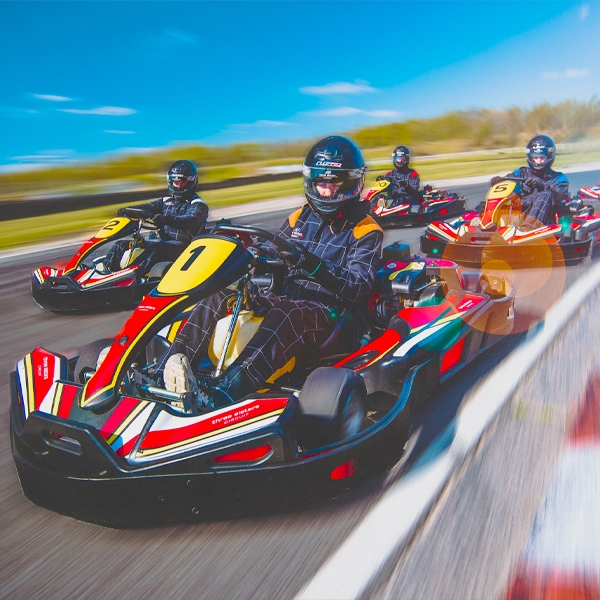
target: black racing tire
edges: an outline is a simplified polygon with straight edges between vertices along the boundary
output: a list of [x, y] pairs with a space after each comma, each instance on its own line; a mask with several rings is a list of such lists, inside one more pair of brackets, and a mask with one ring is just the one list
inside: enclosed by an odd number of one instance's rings
[[148, 281], [157, 281], [161, 280], [169, 268], [172, 266], [173, 262], [164, 261], [157, 263], [151, 267], [148, 277]]
[[448, 291], [448, 285], [443, 281], [438, 281], [427, 286], [420, 295], [416, 306], [420, 307], [437, 305], [444, 301]]
[[366, 405], [367, 395], [365, 382], [360, 375], [348, 369], [329, 367], [319, 367], [309, 375], [299, 395], [299, 403], [301, 415], [298, 437], [300, 445], [304, 449], [327, 445], [351, 438], [358, 434], [362, 428], [366, 415]]
[[95, 372], [96, 370], [97, 360], [100, 353], [106, 346], [111, 346], [116, 338], [104, 338], [91, 343], [83, 347], [75, 364], [74, 377], [74, 382], [83, 384], [86, 382], [85, 375], [88, 372]]

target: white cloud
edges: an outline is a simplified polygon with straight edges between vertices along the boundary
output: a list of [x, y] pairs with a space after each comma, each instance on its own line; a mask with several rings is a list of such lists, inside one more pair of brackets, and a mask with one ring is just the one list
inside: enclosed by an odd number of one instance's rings
[[579, 17], [581, 21], [586, 20], [589, 15], [590, 11], [590, 5], [588, 3], [581, 5], [581, 6], [579, 10]]
[[37, 99], [55, 102], [63, 102], [72, 101], [72, 98], [62, 96], [54, 95], [37, 94], [33, 94], [33, 97], [37, 98]]
[[170, 28], [165, 31], [162, 35], [173, 45], [191, 45], [196, 44], [199, 39], [197, 35], [174, 28]]
[[341, 107], [319, 111], [315, 111], [313, 114], [320, 116], [327, 116], [342, 117], [361, 113], [365, 111], [359, 109], [346, 106]]
[[136, 131], [126, 130], [104, 130], [103, 132], [105, 133], [112, 134], [127, 135], [132, 134], [136, 134], [137, 132]]
[[372, 117], [387, 118], [398, 118], [402, 113], [390, 110], [375, 110], [369, 111], [347, 106], [311, 112], [311, 114], [318, 116], [333, 117], [343, 117], [360, 114]]
[[259, 120], [254, 123], [254, 125], [259, 126], [274, 127], [278, 127], [290, 125], [291, 123], [283, 121], [263, 120]]
[[587, 77], [590, 73], [589, 69], [568, 69], [561, 73], [557, 71], [547, 72], [542, 73], [541, 77], [545, 80], [556, 80], [566, 78], [580, 78]]
[[94, 115], [115, 116], [127, 116], [136, 113], [137, 111], [129, 108], [108, 106], [103, 106], [97, 108], [85, 110], [83, 109], [57, 109], [61, 112], [76, 114]]
[[588, 69], [567, 69], [565, 72], [565, 76], [568, 78], [575, 78], [586, 77], [590, 74]]
[[352, 94], [352, 95], [373, 92], [377, 91], [367, 83], [369, 82], [357, 81], [354, 83], [340, 82], [332, 83], [321, 86], [309, 86], [300, 88], [299, 91], [304, 94], [311, 95], [329, 95]]
[[74, 159], [75, 151], [69, 149], [63, 150], [58, 150], [48, 150], [29, 155], [23, 155], [10, 157], [10, 160], [21, 162], [34, 163], [48, 163], [61, 162]]

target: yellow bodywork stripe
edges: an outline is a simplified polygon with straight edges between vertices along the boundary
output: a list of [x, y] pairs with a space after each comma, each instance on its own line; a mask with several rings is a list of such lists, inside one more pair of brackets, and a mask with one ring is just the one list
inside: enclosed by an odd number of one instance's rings
[[126, 361], [131, 350], [135, 346], [137, 342], [153, 324], [159, 318], [172, 307], [188, 299], [188, 295], [181, 297], [176, 301], [168, 305], [153, 318], [138, 334], [134, 339], [128, 349], [128, 350], [119, 362], [117, 366], [113, 377], [108, 385], [94, 393], [91, 397], [84, 400], [86, 390], [89, 380], [84, 389], [81, 398], [80, 406], [84, 407], [88, 403], [93, 399], [115, 385], [117, 378], [117, 374], [120, 370], [122, 366]]

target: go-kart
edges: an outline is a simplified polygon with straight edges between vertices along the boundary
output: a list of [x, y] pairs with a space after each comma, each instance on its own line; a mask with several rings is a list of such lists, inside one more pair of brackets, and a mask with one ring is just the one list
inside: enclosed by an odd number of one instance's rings
[[429, 225], [420, 239], [420, 248], [427, 256], [444, 258], [462, 265], [478, 268], [492, 260], [505, 262], [512, 268], [536, 267], [579, 263], [591, 253], [593, 244], [600, 239], [600, 216], [594, 214], [594, 207], [579, 200], [563, 201], [556, 215], [556, 223], [531, 229], [522, 227], [526, 215], [522, 210], [521, 195], [525, 181], [523, 177], [509, 176], [490, 188], [482, 212], [470, 211], [458, 218], [447, 222], [435, 221]]
[[408, 438], [412, 412], [431, 391], [513, 330], [514, 295], [510, 282], [502, 277], [480, 274], [463, 274], [455, 263], [408, 256], [406, 245], [386, 246], [375, 293], [367, 306], [360, 309], [340, 301], [335, 328], [327, 341], [313, 352], [313, 363], [271, 378], [265, 387], [234, 404], [219, 406], [198, 403], [196, 393], [166, 391], [153, 377], [153, 369], [197, 301], [227, 286], [236, 290], [231, 314], [217, 325], [208, 356], [195, 375], [199, 378], [226, 368], [243, 347], [245, 307], [252, 289], [277, 289], [287, 268], [279, 256], [267, 255], [255, 240], [266, 240], [280, 250], [290, 249], [289, 241], [262, 229], [218, 223], [211, 233], [197, 237], [140, 304], [115, 338], [95, 341], [72, 358], [39, 347], [19, 361], [11, 377], [11, 436], [14, 459], [25, 496], [39, 505], [80, 520], [112, 527], [130, 527], [162, 522], [216, 518], [299, 507], [336, 497], [387, 471], [397, 461]]
[[369, 202], [371, 206], [371, 216], [383, 227], [393, 227], [417, 225], [429, 223], [436, 219], [443, 219], [462, 214], [465, 210], [465, 200], [463, 196], [426, 185], [415, 202], [401, 204], [394, 206], [391, 195], [392, 187], [390, 180], [380, 179], [367, 191], [364, 200]]
[[159, 239], [157, 229], [149, 219], [154, 215], [142, 209], [128, 208], [123, 211], [126, 216], [113, 218], [97, 233], [83, 244], [63, 268], [43, 266], [32, 272], [31, 285], [33, 299], [40, 307], [57, 312], [69, 312], [132, 308], [155, 286], [172, 263], [168, 262], [153, 263], [148, 260], [150, 251], [148, 242]]
[[600, 184], [592, 187], [581, 187], [578, 191], [576, 199], [580, 199], [584, 201], [593, 201], [600, 200]]

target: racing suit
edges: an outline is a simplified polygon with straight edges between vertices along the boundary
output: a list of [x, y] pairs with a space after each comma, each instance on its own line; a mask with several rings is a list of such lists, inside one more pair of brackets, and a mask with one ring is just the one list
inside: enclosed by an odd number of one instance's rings
[[[156, 216], [161, 214], [162, 222], [159, 228], [160, 236], [160, 241], [150, 241], [146, 244], [151, 251], [141, 267], [141, 270], [146, 270], [153, 264], [163, 261], [174, 261], [189, 244], [193, 238], [203, 232], [206, 224], [209, 209], [203, 199], [195, 194], [189, 199], [178, 199], [172, 196], [167, 196], [148, 203], [134, 206], [138, 209], [143, 209]], [[118, 270], [121, 257], [129, 245], [129, 241], [124, 240], [116, 242], [107, 257], [107, 263], [113, 272]]]
[[387, 208], [393, 208], [402, 204], [412, 204], [416, 202], [419, 197], [420, 177], [416, 170], [407, 167], [400, 167], [388, 172], [387, 174], [376, 179], [387, 179], [392, 183], [393, 189], [389, 196], [391, 202]]
[[528, 214], [525, 223], [538, 227], [540, 223], [547, 225], [553, 222], [557, 208], [560, 202], [569, 197], [569, 184], [567, 178], [563, 173], [548, 169], [541, 174], [535, 172], [532, 168], [524, 166], [507, 175], [512, 176], [528, 178], [534, 178], [543, 184], [544, 190], [538, 190], [534, 189], [529, 193], [522, 193], [521, 197], [523, 205], [523, 211]]
[[[289, 216], [278, 232], [281, 237], [296, 241], [322, 261], [312, 274], [300, 267], [291, 269], [285, 279], [282, 294], [259, 294], [257, 300], [264, 313], [264, 319], [251, 340], [225, 372], [221, 386], [226, 392], [230, 389], [243, 389], [245, 396], [306, 360], [326, 341], [334, 329], [340, 304], [364, 304], [372, 292], [381, 252], [383, 234], [381, 229], [367, 213], [369, 209], [368, 203], [357, 202], [346, 215], [338, 216], [333, 222], [325, 221], [307, 204]], [[186, 354], [194, 371], [206, 355], [212, 333], [218, 320], [226, 315], [227, 304], [234, 292], [224, 289], [201, 301], [194, 310], [167, 353], [160, 362], [160, 371], [170, 355], [178, 353]]]

